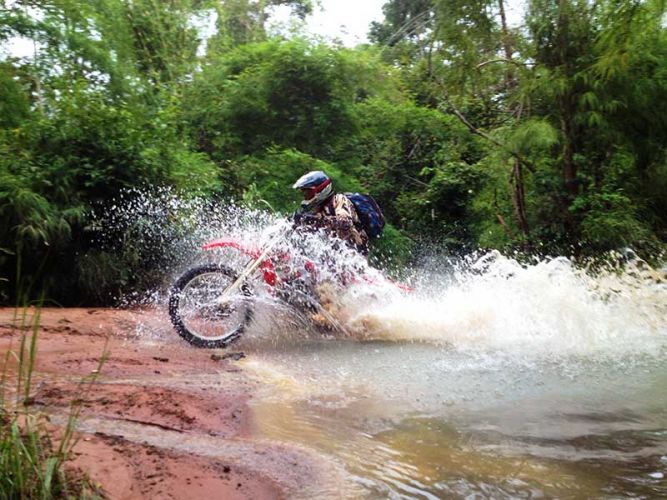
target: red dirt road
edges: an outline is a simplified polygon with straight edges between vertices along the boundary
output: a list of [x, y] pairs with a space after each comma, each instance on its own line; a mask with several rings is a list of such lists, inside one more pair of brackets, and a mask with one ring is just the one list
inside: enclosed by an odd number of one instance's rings
[[[222, 352], [192, 348], [172, 334], [164, 312], [102, 309], [42, 309], [40, 320], [37, 361], [33, 386], [32, 409], [48, 415], [53, 425], [64, 425], [71, 401], [77, 399], [81, 406], [78, 428], [81, 437], [73, 451], [71, 466], [86, 472], [110, 499], [171, 498], [177, 499], [194, 498], [280, 498], [306, 495], [309, 485], [321, 480], [323, 466], [307, 451], [253, 437], [253, 416], [250, 404], [255, 386], [235, 361], [220, 359]], [[19, 347], [20, 331], [16, 326], [13, 309], [0, 309], [0, 356]], [[81, 379], [95, 373], [105, 350], [108, 354], [95, 383], [81, 385]]]

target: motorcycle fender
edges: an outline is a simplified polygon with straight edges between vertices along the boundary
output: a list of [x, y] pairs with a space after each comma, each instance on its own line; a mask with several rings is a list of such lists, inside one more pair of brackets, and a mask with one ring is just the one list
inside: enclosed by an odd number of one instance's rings
[[254, 258], [258, 258], [261, 254], [260, 250], [244, 245], [240, 243], [236, 240], [230, 239], [216, 239], [205, 244], [202, 248], [205, 250], [210, 250], [218, 248], [233, 248], [249, 256]]

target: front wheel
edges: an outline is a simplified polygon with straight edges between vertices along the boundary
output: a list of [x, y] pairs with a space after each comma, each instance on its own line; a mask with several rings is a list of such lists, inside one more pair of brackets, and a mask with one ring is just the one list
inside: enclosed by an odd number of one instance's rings
[[239, 338], [252, 318], [252, 292], [246, 282], [222, 301], [223, 294], [237, 279], [236, 273], [230, 268], [216, 264], [205, 264], [188, 270], [177, 280], [170, 291], [169, 304], [169, 313], [171, 321], [180, 336], [194, 346], [205, 348], [224, 348]]

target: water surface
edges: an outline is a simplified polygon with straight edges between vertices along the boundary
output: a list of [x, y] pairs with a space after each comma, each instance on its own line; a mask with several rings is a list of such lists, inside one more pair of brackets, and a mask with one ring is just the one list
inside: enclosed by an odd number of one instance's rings
[[466, 497], [477, 494], [486, 497], [534, 497], [547, 496], [608, 497], [627, 496], [650, 497], [667, 496], [667, 368], [656, 359], [636, 359], [630, 364], [566, 360], [525, 362], [487, 353], [483, 356], [430, 345], [369, 342], [328, 341], [299, 344], [255, 353], [246, 365], [265, 385], [265, 390], [255, 402], [258, 429], [267, 437], [299, 443], [338, 458], [351, 475], [345, 490], [366, 497], [415, 498]]

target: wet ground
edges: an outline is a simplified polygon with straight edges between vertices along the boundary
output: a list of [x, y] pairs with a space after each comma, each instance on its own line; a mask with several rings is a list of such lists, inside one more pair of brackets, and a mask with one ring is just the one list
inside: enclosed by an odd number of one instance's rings
[[[40, 320], [37, 362], [34, 373], [31, 409], [48, 414], [52, 426], [64, 426], [72, 400], [82, 405], [78, 426], [80, 437], [68, 465], [86, 472], [110, 498], [277, 498], [307, 495], [312, 485], [327, 483], [337, 470], [312, 450], [259, 437], [254, 429], [253, 410], [248, 406], [257, 387], [232, 360], [222, 359], [225, 353], [194, 349], [174, 336], [165, 335], [159, 340], [147, 340], [141, 333], [148, 330], [159, 336], [169, 327], [163, 314], [102, 309], [43, 309]], [[13, 309], [0, 310], [0, 354], [4, 360], [7, 349], [18, 352], [20, 336]], [[82, 380], [96, 371], [105, 352], [106, 359], [95, 382], [81, 384]]]

